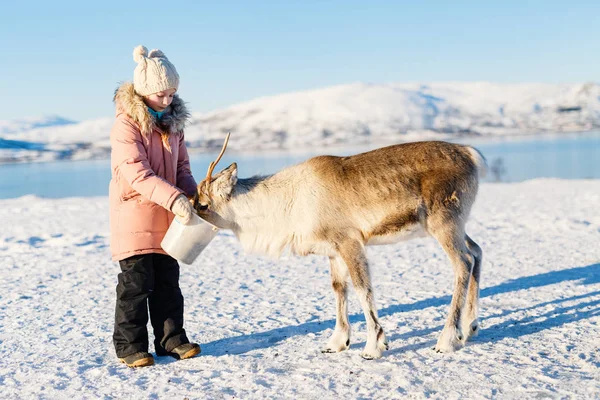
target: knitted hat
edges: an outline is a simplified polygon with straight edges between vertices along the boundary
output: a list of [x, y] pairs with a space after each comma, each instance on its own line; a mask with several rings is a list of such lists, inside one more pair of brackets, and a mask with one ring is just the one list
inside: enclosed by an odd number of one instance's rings
[[134, 71], [134, 78], [133, 80], [135, 92], [141, 96], [145, 96], [173, 88], [177, 89], [179, 85], [179, 76], [173, 64], [167, 58], [161, 50], [155, 49], [148, 52], [146, 47], [140, 45], [135, 48], [133, 52], [133, 58], [138, 64]]

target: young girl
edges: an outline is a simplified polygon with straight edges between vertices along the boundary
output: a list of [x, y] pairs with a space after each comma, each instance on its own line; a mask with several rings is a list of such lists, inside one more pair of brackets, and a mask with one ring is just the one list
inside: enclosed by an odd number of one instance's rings
[[179, 359], [190, 358], [200, 353], [199, 345], [189, 342], [183, 327], [184, 300], [179, 285], [179, 266], [176, 260], [166, 254], [160, 244], [175, 214], [185, 223], [191, 218], [193, 210], [188, 198], [195, 194], [196, 183], [191, 173], [183, 132], [184, 127], [190, 115], [183, 102], [176, 94], [179, 84], [179, 76], [175, 68], [160, 50], [147, 51], [144, 46], [134, 48], [133, 58], [138, 64], [135, 69], [133, 83], [124, 83], [115, 91], [116, 121], [111, 132], [111, 162], [112, 176], [109, 193], [110, 206], [111, 248], [113, 260], [118, 261], [122, 272], [118, 276], [115, 322], [113, 339], [117, 357], [129, 367], [149, 366], [154, 363], [153, 356], [148, 353], [148, 310], [155, 337], [154, 343], [157, 356], [171, 355]]

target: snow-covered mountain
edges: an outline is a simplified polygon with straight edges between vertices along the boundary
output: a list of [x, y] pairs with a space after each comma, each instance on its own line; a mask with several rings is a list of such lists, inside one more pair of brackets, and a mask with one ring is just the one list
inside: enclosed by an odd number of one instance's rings
[[[322, 147], [330, 145], [388, 143], [429, 138], [447, 138], [459, 135], [501, 135], [572, 131], [585, 131], [600, 128], [600, 85], [596, 83], [572, 84], [497, 84], [485, 82], [460, 83], [461, 82], [442, 83], [350, 84], [320, 89], [260, 98], [209, 113], [195, 113], [185, 135], [191, 148], [212, 150], [220, 146], [226, 132], [233, 132], [229, 149], [238, 151]], [[107, 156], [109, 149], [108, 136], [113, 121], [111, 117], [77, 123], [54, 117], [56, 121], [68, 121], [64, 124], [51, 124], [32, 120], [28, 124], [0, 120], [0, 150], [0, 161], [8, 162], [55, 158], [90, 158]]]
[[65, 125], [74, 124], [77, 122], [58, 116], [52, 115], [39, 118], [28, 118], [12, 120], [0, 120], [0, 134], [5, 134], [16, 133], [38, 128], [63, 126]]
[[565, 85], [537, 84], [497, 84], [481, 82], [477, 83], [396, 84], [379, 85], [351, 84], [322, 89], [262, 98], [210, 113], [197, 115], [187, 136], [188, 140], [197, 145], [211, 144], [213, 140], [220, 141], [226, 131], [233, 132], [232, 145], [245, 149], [280, 148], [293, 148], [309, 146], [323, 146], [336, 143], [393, 142], [443, 135], [484, 135], [591, 130], [600, 126], [600, 85], [594, 83]]

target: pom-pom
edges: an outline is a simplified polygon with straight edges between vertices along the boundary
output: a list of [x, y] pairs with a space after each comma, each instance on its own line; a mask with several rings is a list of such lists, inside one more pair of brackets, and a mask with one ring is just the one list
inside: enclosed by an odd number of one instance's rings
[[133, 58], [136, 63], [140, 63], [148, 54], [148, 52], [147, 48], [142, 45], [139, 45], [134, 49], [133, 54]]
[[154, 49], [150, 51], [148, 57], [151, 58], [156, 58], [165, 57], [164, 53], [160, 50], [158, 49]]

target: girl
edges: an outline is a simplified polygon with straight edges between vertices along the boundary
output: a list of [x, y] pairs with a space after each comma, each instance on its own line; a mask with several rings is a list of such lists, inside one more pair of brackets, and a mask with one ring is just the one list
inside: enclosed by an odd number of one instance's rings
[[189, 342], [183, 327], [184, 300], [179, 285], [179, 266], [176, 260], [167, 255], [160, 244], [175, 214], [185, 223], [191, 218], [193, 210], [188, 198], [195, 194], [196, 183], [191, 173], [183, 132], [184, 127], [190, 115], [183, 102], [176, 94], [179, 84], [179, 76], [175, 68], [160, 50], [149, 51], [142, 45], [134, 49], [133, 58], [138, 64], [135, 69], [133, 83], [124, 83], [115, 91], [116, 121], [111, 132], [111, 163], [112, 177], [109, 190], [111, 237], [111, 249], [113, 260], [118, 261], [122, 272], [118, 276], [115, 321], [113, 340], [117, 357], [129, 367], [149, 366], [154, 363], [153, 356], [148, 353], [148, 309], [155, 338], [154, 343], [157, 356], [170, 355], [181, 360], [200, 354], [200, 346]]

